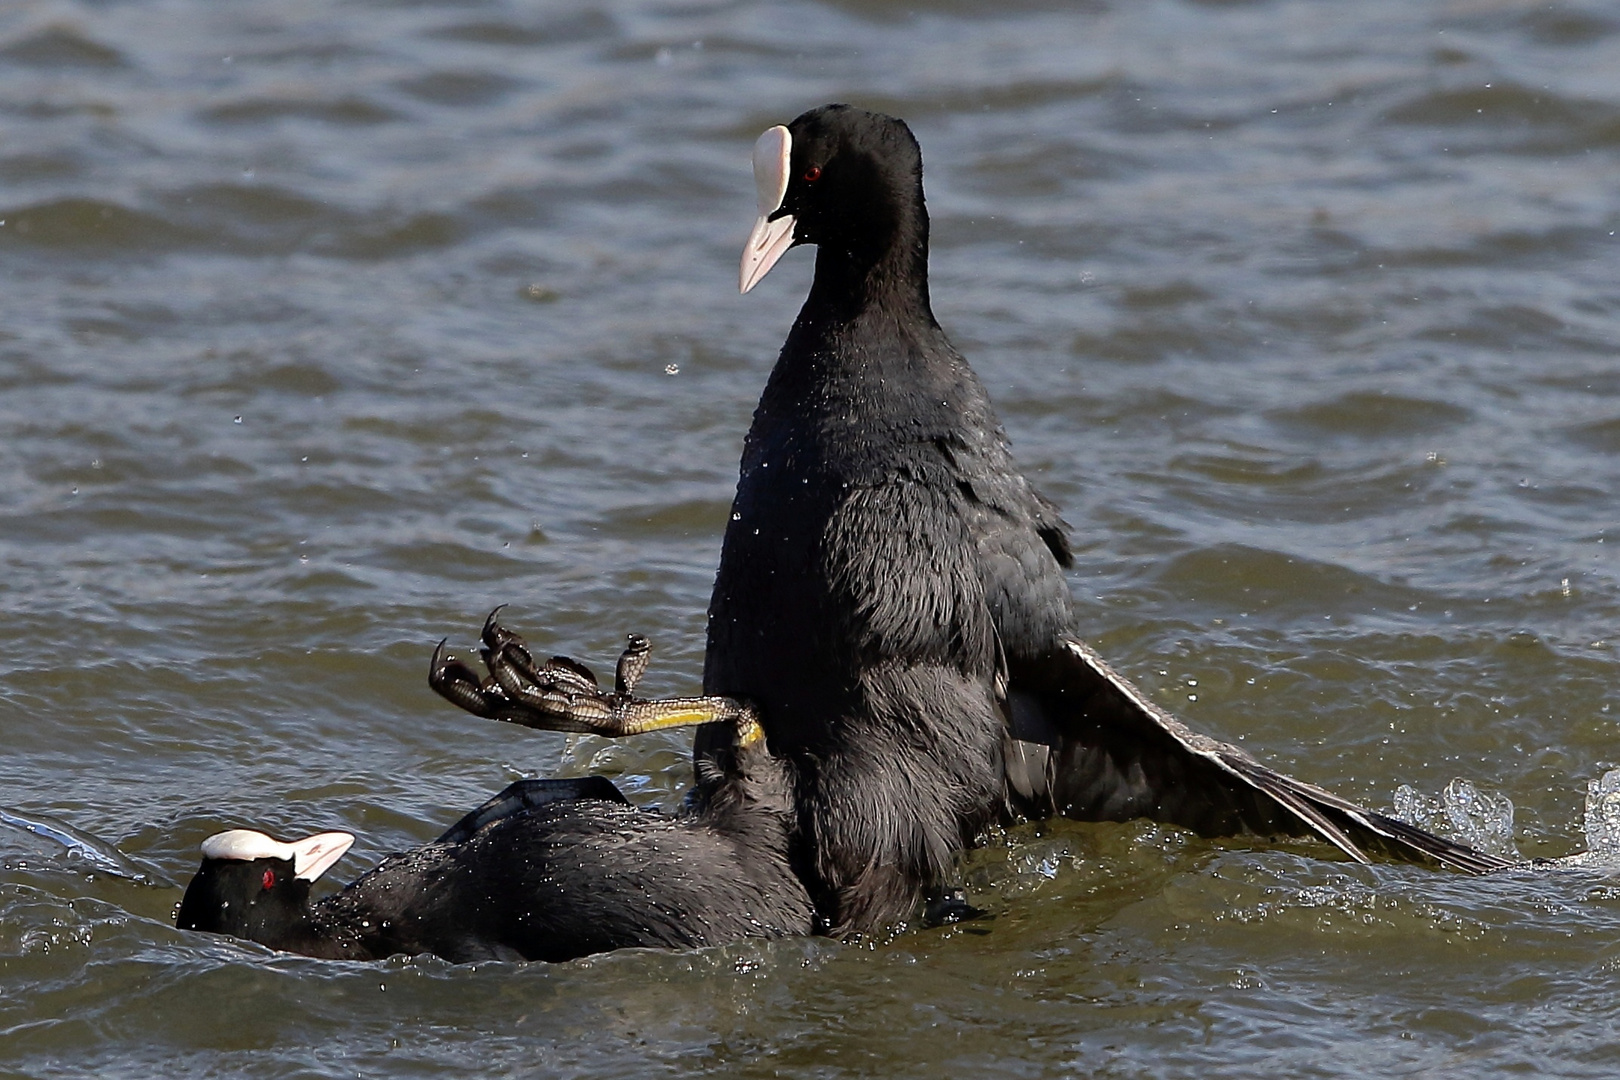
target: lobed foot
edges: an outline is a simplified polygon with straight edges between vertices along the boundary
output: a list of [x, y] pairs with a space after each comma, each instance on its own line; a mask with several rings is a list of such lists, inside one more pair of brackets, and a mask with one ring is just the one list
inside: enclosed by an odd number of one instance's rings
[[614, 690], [604, 690], [588, 667], [567, 657], [552, 657], [539, 665], [521, 637], [498, 623], [499, 607], [485, 620], [480, 654], [489, 676], [481, 678], [474, 669], [447, 652], [444, 640], [435, 648], [430, 665], [429, 685], [446, 700], [475, 715], [539, 729], [617, 737], [649, 731], [721, 721], [737, 723], [740, 735], [758, 733], [757, 715], [749, 704], [727, 697], [681, 697], [649, 700], [635, 697], [633, 691], [649, 664], [651, 643], [643, 636], [631, 634], [616, 666]]

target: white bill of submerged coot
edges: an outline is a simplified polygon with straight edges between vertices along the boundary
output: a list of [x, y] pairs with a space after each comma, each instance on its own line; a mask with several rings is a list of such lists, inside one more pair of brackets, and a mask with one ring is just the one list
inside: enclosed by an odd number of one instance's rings
[[[348, 849], [352, 835], [332, 832], [285, 844], [252, 830], [231, 830], [204, 841], [202, 865], [186, 891], [176, 921], [179, 928], [238, 936], [281, 951], [332, 959], [379, 959], [390, 955], [430, 953], [456, 963], [484, 960], [563, 960], [624, 947], [698, 947], [750, 938], [807, 934], [814, 928], [811, 901], [788, 864], [787, 844], [794, 823], [784, 774], [766, 750], [758, 728], [745, 720], [732, 724], [734, 737], [724, 761], [704, 766], [729, 795], [673, 816], [632, 807], [606, 778], [519, 781], [467, 815], [432, 844], [391, 856], [341, 891], [310, 903], [310, 885]], [[680, 716], [666, 712], [664, 727], [683, 723]], [[509, 648], [523, 649], [515, 635], [506, 635]], [[588, 695], [575, 693], [581, 710]]]
[[[902, 120], [831, 104], [763, 133], [753, 153], [760, 212], [743, 252], [739, 283], [745, 293], [794, 245], [817, 246], [813, 283], [762, 394], [748, 435], [709, 612], [704, 691], [756, 704], [772, 751], [787, 760], [800, 819], [794, 858], [823, 918], [835, 929], [867, 930], [906, 916], [920, 897], [949, 881], [957, 855], [983, 826], [1000, 817], [1060, 814], [1093, 821], [1150, 817], [1207, 834], [1318, 835], [1358, 861], [1378, 851], [1483, 872], [1504, 864], [1267, 769], [1235, 746], [1197, 734], [1150, 701], [1079, 639], [1064, 571], [1073, 564], [1068, 525], [1020, 472], [984, 387], [933, 317], [928, 288], [928, 228], [919, 145]], [[722, 728], [698, 736], [699, 755], [724, 751]]]

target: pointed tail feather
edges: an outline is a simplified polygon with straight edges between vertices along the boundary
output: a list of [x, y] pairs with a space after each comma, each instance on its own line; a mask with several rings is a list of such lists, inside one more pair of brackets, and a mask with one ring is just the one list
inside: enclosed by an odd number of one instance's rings
[[[1148, 698], [1082, 642], [1070, 638], [1041, 662], [1013, 671], [1009, 765], [1009, 798], [1017, 808], [1031, 813], [1054, 812], [1082, 820], [1119, 820], [1145, 816], [1214, 836], [1246, 831], [1263, 835], [1317, 835], [1359, 862], [1367, 862], [1372, 854], [1439, 863], [1471, 873], [1487, 873], [1514, 865], [1510, 860], [1484, 853], [1367, 809], [1323, 789], [1268, 769], [1240, 748], [1194, 731]], [[1029, 768], [1034, 761], [1045, 761], [1044, 790]]]

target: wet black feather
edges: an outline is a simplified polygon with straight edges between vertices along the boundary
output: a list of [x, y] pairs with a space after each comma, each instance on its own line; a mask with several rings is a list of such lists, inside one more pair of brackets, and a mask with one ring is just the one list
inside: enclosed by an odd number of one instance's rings
[[[984, 388], [933, 318], [927, 284], [928, 223], [917, 143], [902, 121], [844, 106], [826, 106], [793, 120], [791, 178], [782, 209], [796, 218], [795, 242], [818, 245], [814, 282], [769, 378], [745, 442], [738, 486], [709, 611], [705, 691], [749, 698], [760, 705], [771, 749], [784, 758], [793, 778], [799, 822], [794, 856], [824, 918], [833, 928], [863, 930], [906, 916], [923, 893], [941, 888], [959, 851], [997, 815], [1061, 812], [1084, 818], [1154, 817], [1209, 833], [1314, 831], [1356, 856], [1366, 841], [1476, 869], [1475, 854], [1434, 838], [1372, 828], [1320, 807], [1316, 788], [1221, 758], [1239, 752], [1145, 711], [1146, 698], [1072, 652], [1072, 603], [1063, 572], [1073, 561], [1066, 523], [1020, 473]], [[713, 752], [721, 735], [704, 736], [699, 753]], [[1002, 656], [1008, 680], [1005, 694], [997, 687]]]

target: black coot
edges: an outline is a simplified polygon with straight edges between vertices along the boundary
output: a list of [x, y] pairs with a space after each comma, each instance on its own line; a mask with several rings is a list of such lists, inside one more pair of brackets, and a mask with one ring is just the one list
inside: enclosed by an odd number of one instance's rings
[[[814, 282], [761, 397], [747, 440], [709, 612], [705, 692], [748, 699], [758, 707], [771, 751], [786, 759], [799, 820], [793, 859], [823, 918], [836, 930], [866, 930], [907, 915], [922, 895], [949, 882], [955, 857], [982, 827], [1000, 816], [1062, 814], [1087, 820], [1160, 819], [1205, 833], [1318, 834], [1358, 861], [1377, 850], [1483, 872], [1503, 864], [1264, 768], [1239, 748], [1194, 733], [1148, 700], [1077, 638], [1064, 570], [1072, 563], [1066, 523], [1020, 473], [984, 388], [932, 316], [927, 279], [928, 234], [919, 146], [902, 120], [831, 104], [764, 133], [754, 151], [761, 212], [743, 258], [741, 288], [747, 292], [791, 245], [817, 244]], [[726, 755], [729, 736], [723, 726], [699, 732], [699, 756]]]
[[376, 959], [399, 953], [431, 953], [457, 963], [489, 959], [558, 961], [624, 947], [697, 947], [747, 938], [806, 934], [812, 930], [814, 909], [787, 861], [788, 836], [794, 824], [785, 777], [747, 717], [736, 723], [723, 760], [702, 765], [731, 795], [674, 817], [633, 808], [605, 778], [520, 781], [469, 814], [431, 845], [390, 857], [341, 891], [310, 904], [310, 885], [348, 849], [352, 835], [332, 832], [285, 844], [250, 830], [231, 830], [204, 841], [202, 865], [187, 890], [177, 916], [178, 927], [243, 937], [280, 950], [323, 958]]

